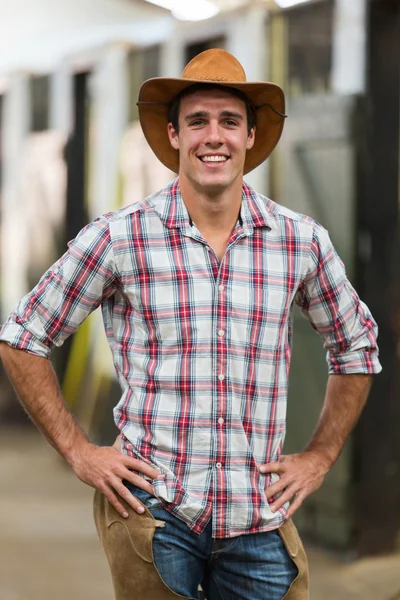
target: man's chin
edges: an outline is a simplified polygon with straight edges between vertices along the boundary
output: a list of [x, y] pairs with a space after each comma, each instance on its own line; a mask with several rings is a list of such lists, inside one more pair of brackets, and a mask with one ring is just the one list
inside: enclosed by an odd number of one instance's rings
[[237, 178], [234, 179], [221, 176], [214, 176], [210, 177], [200, 178], [198, 182], [203, 191], [204, 192], [215, 195], [216, 194], [220, 194], [230, 187], [234, 184]]

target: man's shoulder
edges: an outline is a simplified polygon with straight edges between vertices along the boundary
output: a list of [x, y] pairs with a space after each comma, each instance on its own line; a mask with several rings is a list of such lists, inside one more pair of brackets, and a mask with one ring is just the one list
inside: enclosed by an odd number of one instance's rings
[[260, 203], [268, 214], [268, 217], [275, 222], [278, 227], [282, 227], [288, 222], [298, 223], [301, 226], [314, 231], [317, 227], [317, 229], [322, 227], [316, 220], [311, 217], [299, 212], [297, 212], [285, 206], [278, 204], [268, 197], [260, 193], [256, 192], [258, 199]]
[[132, 203], [118, 210], [109, 212], [103, 215], [99, 218], [109, 223], [122, 222], [131, 219], [133, 215], [153, 211], [159, 199], [167, 193], [169, 185], [167, 187], [161, 189], [142, 199]]

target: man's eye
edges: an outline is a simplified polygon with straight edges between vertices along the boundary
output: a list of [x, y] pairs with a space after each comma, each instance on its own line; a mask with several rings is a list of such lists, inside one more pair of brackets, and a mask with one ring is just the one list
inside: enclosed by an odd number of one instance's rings
[[229, 126], [237, 126], [237, 122], [233, 120], [229, 119], [230, 120], [225, 120], [225, 124]]
[[192, 126], [196, 126], [204, 124], [204, 120], [199, 119], [194, 121], [193, 121], [189, 124]]

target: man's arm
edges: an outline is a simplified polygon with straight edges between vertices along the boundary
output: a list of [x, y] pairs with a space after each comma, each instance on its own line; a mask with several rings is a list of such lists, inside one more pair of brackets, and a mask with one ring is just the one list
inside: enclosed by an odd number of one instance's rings
[[348, 279], [342, 262], [336, 252], [326, 230], [319, 226], [315, 227], [308, 257], [307, 272], [295, 299], [313, 327], [323, 338], [329, 365], [329, 377], [324, 404], [316, 430], [303, 453], [281, 457], [280, 462], [260, 467], [261, 472], [276, 472], [282, 478], [265, 492], [268, 498], [283, 491], [281, 496], [272, 503], [271, 508], [277, 510], [287, 501], [293, 500], [288, 512], [288, 517], [292, 516], [307, 496], [321, 486], [325, 475], [337, 459], [347, 438], [355, 426], [367, 398], [373, 375], [381, 370], [376, 342], [377, 326], [368, 308], [360, 299]]
[[70, 465], [80, 480], [102, 492], [121, 515], [127, 517], [126, 509], [117, 497], [122, 497], [131, 507], [139, 512], [144, 510], [141, 504], [123, 484], [121, 480], [126, 480], [152, 494], [152, 487], [146, 480], [132, 473], [130, 469], [138, 470], [153, 479], [159, 475], [157, 471], [142, 461], [126, 456], [113, 447], [99, 447], [91, 444], [68, 409], [62, 397], [57, 377], [51, 364], [47, 359], [13, 348], [4, 342], [0, 342], [0, 356], [10, 379], [22, 404], [36, 425], [52, 445]]
[[145, 479], [132, 473], [130, 468], [154, 478], [160, 474], [144, 462], [122, 454], [115, 448], [100, 448], [89, 442], [68, 409], [62, 397], [56, 375], [48, 359], [53, 348], [62, 344], [96, 308], [113, 294], [118, 286], [118, 270], [115, 263], [109, 223], [104, 216], [88, 224], [68, 245], [68, 250], [42, 277], [34, 289], [19, 302], [0, 331], [0, 355], [17, 394], [32, 419], [48, 440], [66, 460], [82, 481], [100, 490], [122, 516], [127, 514], [119, 499], [124, 498], [133, 508], [138, 509], [141, 505], [122, 483], [123, 478], [151, 493], [152, 489]]
[[367, 399], [372, 381], [372, 375], [355, 374], [343, 375], [329, 375], [324, 405], [315, 431], [309, 443], [303, 453], [284, 456], [276, 463], [271, 463], [260, 466], [260, 473], [278, 473], [280, 477], [279, 481], [266, 489], [267, 500], [280, 493], [279, 498], [270, 506], [273, 513], [286, 503], [292, 500], [287, 515], [289, 519], [301, 505], [305, 498], [320, 487], [326, 474], [338, 458], [347, 439], [356, 424]]

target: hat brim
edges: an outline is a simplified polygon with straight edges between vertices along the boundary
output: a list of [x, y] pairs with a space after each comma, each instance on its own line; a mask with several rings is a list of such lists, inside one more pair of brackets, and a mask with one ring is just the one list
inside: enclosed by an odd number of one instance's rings
[[193, 79], [165, 78], [152, 78], [143, 83], [139, 92], [138, 107], [139, 117], [143, 132], [150, 146], [160, 161], [173, 172], [179, 173], [179, 152], [173, 148], [170, 143], [167, 130], [169, 105], [178, 94], [196, 83], [205, 83], [238, 89], [247, 95], [256, 108], [257, 122], [255, 141], [253, 147], [247, 151], [244, 167], [244, 174], [248, 173], [266, 160], [276, 146], [281, 136], [285, 119], [285, 99], [283, 91], [277, 84], [266, 82], [228, 82]]

